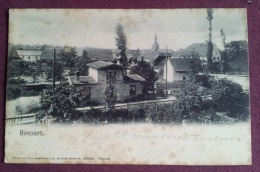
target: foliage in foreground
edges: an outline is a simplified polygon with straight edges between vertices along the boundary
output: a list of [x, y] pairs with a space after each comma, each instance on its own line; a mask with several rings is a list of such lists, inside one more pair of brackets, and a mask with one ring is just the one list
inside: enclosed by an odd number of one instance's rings
[[42, 119], [46, 117], [45, 113], [54, 118], [55, 122], [67, 123], [71, 122], [82, 123], [121, 123], [142, 122], [163, 123], [180, 124], [184, 122], [186, 123], [199, 124], [211, 124], [215, 123], [222, 124], [226, 124], [248, 120], [249, 114], [249, 98], [248, 94], [243, 93], [242, 87], [238, 84], [226, 79], [221, 79], [211, 83], [211, 88], [204, 88], [191, 82], [184, 84], [181, 92], [175, 101], [166, 103], [155, 102], [153, 103], [141, 103], [137, 105], [129, 105], [121, 109], [109, 108], [104, 111], [96, 109], [92, 109], [84, 113], [76, 111], [78, 94], [73, 87], [65, 85], [58, 85], [55, 90], [55, 95], [53, 95], [51, 90], [46, 90], [41, 96], [41, 104], [45, 109], [49, 109], [49, 111], [41, 112], [39, 115]]
[[45, 90], [41, 95], [41, 97], [40, 102], [44, 110], [45, 109], [49, 109], [49, 111], [45, 114], [51, 116], [57, 120], [54, 121], [59, 122], [72, 122], [79, 118], [81, 115], [81, 113], [75, 109], [77, 105], [71, 94], [73, 88], [66, 85], [58, 85], [55, 89], [53, 94], [52, 90]]

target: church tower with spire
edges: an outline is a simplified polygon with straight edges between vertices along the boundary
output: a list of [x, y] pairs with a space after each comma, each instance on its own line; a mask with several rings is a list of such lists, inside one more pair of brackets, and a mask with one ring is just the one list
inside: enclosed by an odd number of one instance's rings
[[157, 34], [155, 32], [155, 41], [153, 45], [152, 46], [152, 50], [154, 51], [158, 51], [159, 47], [159, 45], [157, 41]]

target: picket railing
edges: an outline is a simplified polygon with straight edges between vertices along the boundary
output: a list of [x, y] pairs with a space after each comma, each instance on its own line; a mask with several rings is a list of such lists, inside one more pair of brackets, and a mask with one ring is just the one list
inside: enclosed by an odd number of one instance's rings
[[35, 123], [36, 121], [36, 113], [33, 113], [29, 114], [18, 115], [7, 117], [5, 118], [6, 124], [26, 124]]
[[[158, 104], [164, 104], [171, 103], [175, 101], [175, 97], [174, 99], [165, 99], [155, 100], [151, 100], [135, 102], [123, 103], [119, 103], [115, 105], [115, 109], [127, 109], [133, 106], [144, 107], [146, 105], [153, 104], [157, 105]], [[107, 111], [109, 108], [106, 106], [97, 106], [89, 107], [90, 106], [86, 107], [76, 108], [76, 110], [83, 112], [87, 112], [89, 110], [93, 109], [97, 109], [103, 111]]]

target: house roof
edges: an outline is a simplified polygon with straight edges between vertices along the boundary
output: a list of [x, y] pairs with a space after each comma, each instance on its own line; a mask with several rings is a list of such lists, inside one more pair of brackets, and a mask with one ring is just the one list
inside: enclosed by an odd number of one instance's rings
[[81, 85], [92, 84], [96, 84], [96, 81], [92, 78], [94, 77], [88, 76], [79, 76], [79, 81], [76, 81], [76, 76], [68, 76], [68, 78], [71, 82], [73, 85]]
[[[205, 43], [194, 43], [192, 44], [186, 48], [185, 49], [181, 49], [173, 53], [175, 54], [172, 55], [177, 56], [191, 56], [192, 51], [194, 51], [198, 53], [200, 55], [198, 56], [205, 57], [207, 56], [207, 44]], [[213, 43], [213, 47], [217, 49], [217, 47], [215, 43]]]
[[122, 69], [124, 68], [123, 66], [108, 62], [102, 61], [97, 61], [95, 62], [86, 64], [88, 65], [86, 66], [92, 67], [98, 69], [106, 69], [111, 68], [116, 69], [114, 68], [118, 69]]
[[169, 59], [175, 71], [190, 71], [190, 65], [187, 59], [183, 58], [171, 58]]
[[[134, 50], [126, 49], [125, 53], [127, 54], [131, 54], [136, 52], [138, 50]], [[117, 48], [118, 49], [114, 49], [110, 51], [113, 53], [119, 53], [123, 50], [121, 50]]]
[[[55, 49], [51, 48], [45, 48], [42, 53], [41, 55], [41, 59], [51, 60], [55, 57], [54, 56], [53, 50]], [[59, 48], [55, 48], [56, 52], [56, 57], [61, 53], [61, 49]]]
[[20, 56], [40, 56], [42, 53], [42, 51], [40, 50], [16, 50], [17, 54]]
[[160, 49], [156, 51], [149, 49], [147, 50], [143, 50], [139, 56], [137, 57], [139, 58], [144, 57], [144, 59], [152, 60], [156, 60], [159, 56], [172, 56], [173, 50], [171, 49]]
[[129, 81], [133, 80], [134, 81], [141, 81], [142, 82], [147, 81], [145, 79], [137, 74], [127, 74], [126, 76], [126, 80]]
[[111, 49], [94, 48], [87, 47], [83, 48], [77, 47], [76, 50], [77, 53], [80, 57], [82, 54], [84, 49], [87, 53], [89, 58], [94, 59], [105, 61], [113, 61], [113, 56], [111, 50]]

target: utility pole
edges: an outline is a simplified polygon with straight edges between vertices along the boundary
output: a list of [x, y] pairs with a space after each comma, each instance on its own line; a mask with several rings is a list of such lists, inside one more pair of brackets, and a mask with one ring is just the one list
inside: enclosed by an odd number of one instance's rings
[[53, 70], [52, 68], [53, 72], [53, 82], [52, 87], [53, 93], [54, 95], [55, 83], [55, 77], [56, 71], [55, 70], [56, 56], [56, 51], [54, 48], [53, 53], [54, 53], [53, 56], [54, 54], [53, 63]]
[[168, 54], [167, 45], [166, 48], [166, 99], [168, 96], [167, 84], [168, 72]]

